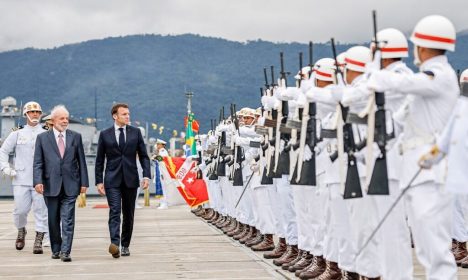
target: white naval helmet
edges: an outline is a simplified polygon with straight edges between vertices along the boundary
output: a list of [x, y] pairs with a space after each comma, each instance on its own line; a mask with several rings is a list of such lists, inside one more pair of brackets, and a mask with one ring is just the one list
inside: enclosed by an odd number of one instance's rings
[[39, 123], [40, 119], [41, 118], [35, 119], [31, 119], [27, 113], [33, 111], [39, 111], [41, 114], [42, 116], [42, 109], [39, 103], [38, 103], [34, 101], [32, 101], [25, 103], [25, 105], [23, 107], [23, 115], [31, 122], [37, 124], [35, 123]]
[[460, 84], [468, 84], [468, 69], [466, 69], [461, 73], [460, 78]]
[[371, 62], [372, 58], [371, 54], [371, 50], [369, 48], [362, 46], [354, 46], [347, 50], [345, 55], [346, 69], [358, 72], [365, 72], [365, 67], [367, 63]]
[[[408, 43], [406, 38], [404, 34], [400, 31], [396, 29], [392, 28], [388, 28], [382, 30], [377, 33], [377, 40], [379, 41], [379, 45], [381, 52], [381, 56], [383, 59], [392, 58], [399, 58], [408, 57]], [[371, 48], [375, 48], [375, 43], [371, 43]]]
[[165, 145], [167, 144], [167, 142], [163, 140], [158, 138], [156, 141], [156, 144], [160, 144]]
[[334, 82], [335, 80], [335, 68], [336, 70], [335, 62], [333, 59], [329, 58], [322, 58], [315, 63], [314, 66], [315, 79], [321, 80], [324, 81], [330, 81]]
[[298, 72], [294, 77], [296, 80], [303, 80], [303, 79], [307, 80], [311, 71], [311, 67], [309, 66], [305, 66], [299, 71]]
[[346, 64], [345, 60], [346, 54], [346, 52], [343, 52], [339, 54], [336, 59], [337, 59], [338, 65], [339, 66], [341, 71], [344, 71], [344, 68]]
[[456, 35], [456, 31], [454, 26], [450, 20], [445, 17], [438, 15], [431, 15], [425, 17], [418, 22], [414, 29], [410, 39], [411, 42], [418, 46], [426, 48], [453, 51], [455, 50]]

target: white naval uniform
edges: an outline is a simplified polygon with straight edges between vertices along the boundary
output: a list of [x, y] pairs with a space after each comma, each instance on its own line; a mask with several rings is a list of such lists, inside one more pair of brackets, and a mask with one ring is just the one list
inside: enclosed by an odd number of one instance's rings
[[[326, 171], [320, 181], [329, 189], [325, 194], [328, 195], [325, 205], [326, 212], [324, 216], [326, 222], [325, 235], [323, 242], [323, 256], [326, 260], [337, 263], [341, 269], [351, 272], [356, 272], [355, 261], [356, 248], [354, 240], [356, 240], [350, 224], [350, 214], [348, 210], [347, 205], [342, 196], [339, 162], [339, 158], [333, 162], [330, 159], [330, 155], [336, 151], [337, 143], [337, 139], [325, 138], [321, 144], [320, 161]], [[322, 116], [321, 124], [324, 129], [335, 129], [336, 109], [337, 102], [333, 99], [331, 90], [333, 86], [328, 86], [324, 88], [316, 88], [310, 91], [306, 94], [309, 101], [314, 101], [318, 103], [319, 110]], [[346, 173], [346, 160], [342, 164]]]
[[[257, 207], [253, 203], [257, 201], [253, 193], [253, 186], [258, 184], [254, 181], [260, 181], [260, 177], [250, 170], [250, 164], [258, 154], [258, 148], [254, 148], [250, 147], [250, 141], [261, 142], [261, 137], [255, 133], [254, 126], [241, 126], [239, 129], [239, 134], [235, 140], [236, 144], [242, 148], [245, 158], [242, 164], [243, 186], [240, 187], [241, 193], [235, 197], [234, 207], [238, 200], [239, 202], [238, 209], [240, 217], [240, 222], [255, 227], [258, 222], [258, 211], [253, 210]], [[245, 191], [240, 201], [239, 200], [245, 187]], [[252, 179], [249, 178], [253, 175]]]
[[[392, 211], [380, 230], [378, 235], [373, 239], [377, 242], [370, 243], [363, 253], [364, 259], [358, 259], [357, 264], [357, 271], [364, 276], [373, 277], [380, 276], [386, 279], [412, 279], [412, 254], [410, 244], [410, 236], [409, 229], [406, 222], [406, 217], [404, 209], [404, 203], [399, 203]], [[378, 222], [382, 219], [401, 192], [399, 185], [399, 168], [401, 165], [401, 157], [398, 150], [397, 139], [392, 139], [387, 144], [387, 155], [389, 186], [390, 195], [364, 195], [365, 209], [362, 205], [359, 209], [367, 211], [367, 219], [362, 220], [363, 225], [359, 226], [359, 232], [362, 237], [358, 237], [357, 248], [361, 248], [372, 232], [377, 226]], [[361, 80], [357, 86], [353, 87], [348, 87], [343, 95], [342, 103], [346, 106], [356, 103], [361, 103], [369, 97], [373, 92], [368, 90], [364, 80]], [[385, 94], [386, 104], [385, 104], [387, 112], [395, 112], [399, 109], [403, 102], [405, 96], [396, 91], [387, 91]], [[392, 72], [403, 74], [412, 74], [412, 72], [402, 61], [397, 61], [387, 66], [386, 69]], [[373, 165], [379, 153], [377, 144], [374, 142], [374, 160], [366, 164], [371, 164], [370, 170], [373, 170]], [[392, 127], [392, 119], [387, 117], [387, 128]], [[395, 260], [394, 253], [395, 251], [399, 252], [399, 257]], [[370, 252], [378, 251], [378, 255], [365, 253]], [[380, 261], [380, 268], [375, 261]], [[398, 130], [394, 131], [398, 138]], [[368, 217], [373, 214], [372, 220]], [[367, 230], [362, 230], [364, 225]], [[365, 153], [365, 149], [360, 153]], [[364, 173], [359, 175], [368, 175]], [[368, 263], [370, 259], [372, 263]]]
[[16, 171], [16, 176], [12, 179], [15, 207], [13, 213], [14, 221], [16, 228], [22, 228], [26, 226], [28, 214], [32, 205], [35, 219], [35, 230], [38, 232], [48, 232], [48, 221], [47, 208], [43, 196], [35, 191], [33, 184], [33, 162], [35, 143], [38, 134], [47, 131], [39, 125], [33, 126], [26, 125], [21, 129], [11, 132], [2, 145], [0, 149], [0, 170], [10, 167], [9, 160], [10, 153], [14, 153], [14, 164], [12, 168]]
[[[456, 75], [449, 63], [446, 56], [440, 55], [427, 60], [420, 66], [420, 73], [414, 74], [400, 74], [382, 70], [372, 75], [368, 83], [369, 88], [381, 91], [393, 90], [413, 97], [412, 101], [407, 107], [404, 117], [404, 134], [401, 149], [403, 156], [400, 185], [405, 188], [419, 169], [418, 162], [420, 157], [428, 151], [434, 143], [436, 135], [444, 129], [457, 100], [459, 89]], [[426, 270], [427, 279], [456, 279], [457, 269], [453, 255], [450, 251], [452, 215], [452, 196], [442, 188], [444, 166], [440, 165], [428, 170], [423, 170], [412, 184], [412, 188], [405, 194], [404, 200], [408, 216], [408, 220], [413, 236], [417, 258]]]
[[[293, 174], [287, 175], [283, 174], [281, 178], [276, 179], [277, 200], [277, 208], [278, 208], [280, 217], [278, 217], [278, 221], [283, 228], [285, 235], [287, 245], [298, 245], [298, 231], [296, 215], [294, 203], [292, 190], [289, 178]], [[281, 91], [279, 90], [275, 93], [277, 100], [277, 104], [281, 103]], [[281, 142], [280, 147], [275, 147], [275, 149], [280, 149], [280, 155], [283, 150], [285, 144], [283, 140]], [[280, 135], [276, 135], [276, 137], [280, 137]]]
[[446, 180], [446, 190], [457, 194], [454, 201], [452, 234], [452, 238], [460, 242], [464, 242], [468, 241], [468, 232], [465, 218], [468, 189], [468, 178], [466, 168], [468, 161], [468, 118], [466, 114], [468, 107], [468, 97], [460, 96], [458, 100], [457, 104], [452, 114], [448, 124], [437, 141], [437, 145], [442, 153], [447, 155], [448, 166]]

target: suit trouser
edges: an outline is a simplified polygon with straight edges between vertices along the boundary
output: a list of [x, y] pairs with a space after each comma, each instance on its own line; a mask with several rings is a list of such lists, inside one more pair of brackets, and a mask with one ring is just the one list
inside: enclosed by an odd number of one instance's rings
[[[123, 247], [129, 247], [130, 245], [133, 229], [134, 219], [135, 203], [137, 188], [130, 188], [126, 187], [125, 183], [122, 183], [120, 187], [105, 188], [107, 200], [109, 205], [109, 218], [108, 222], [111, 242], [119, 247], [120, 243]], [[122, 228], [122, 235], [120, 235], [121, 213], [123, 217]]]
[[71, 251], [73, 239], [75, 222], [75, 205], [77, 196], [67, 196], [62, 185], [61, 191], [57, 197], [44, 197], [48, 212], [49, 236], [50, 237], [51, 249], [53, 253], [59, 252], [70, 253]]
[[454, 257], [450, 250], [451, 238], [451, 232], [453, 197], [442, 190], [442, 185], [429, 181], [414, 186], [406, 193], [404, 198], [405, 206], [408, 216], [408, 220], [413, 236], [416, 254], [419, 261], [426, 271], [426, 279], [448, 280], [457, 279], [457, 268]]
[[286, 241], [289, 245], [297, 245], [298, 241], [297, 225], [293, 199], [291, 186], [288, 180], [288, 175], [283, 175], [277, 182], [277, 190], [279, 199], [278, 201], [278, 205], [280, 209], [281, 217], [281, 222], [284, 229]]
[[465, 217], [466, 210], [467, 196], [459, 194], [454, 198], [453, 217], [452, 234], [452, 238], [460, 242], [468, 242], [468, 232]]
[[48, 232], [48, 220], [47, 207], [43, 195], [39, 194], [35, 190], [32, 186], [16, 185], [13, 187], [14, 199], [15, 207], [13, 211], [13, 215], [14, 221], [16, 228], [22, 228], [26, 226], [27, 222], [28, 215], [32, 206], [33, 210], [35, 223], [35, 230], [38, 232]]

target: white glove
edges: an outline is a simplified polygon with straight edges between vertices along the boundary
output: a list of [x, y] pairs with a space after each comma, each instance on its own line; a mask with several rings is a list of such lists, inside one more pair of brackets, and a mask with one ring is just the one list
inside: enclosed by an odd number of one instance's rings
[[261, 99], [262, 104], [266, 110], [271, 109], [273, 109], [275, 104], [276, 98], [275, 98], [271, 96], [263, 96]]
[[373, 61], [366, 64], [365, 68], [365, 72], [366, 76], [368, 76], [375, 72], [380, 70], [381, 68], [381, 51], [379, 50], [375, 52]]
[[313, 87], [315, 86], [314, 81], [315, 80], [303, 80], [302, 82], [301, 80], [301, 85], [300, 90], [301, 88], [302, 93], [305, 93], [304, 94]]
[[337, 102], [341, 102], [341, 101], [343, 97], [344, 87], [342, 86], [338, 86], [332, 86], [331, 88], [331, 92], [333, 100]]
[[16, 171], [13, 169], [9, 167], [7, 167], [2, 170], [4, 174], [8, 176], [15, 177], [16, 175]]
[[281, 99], [284, 100], [293, 100], [297, 99], [297, 98], [301, 93], [300, 89], [299, 89], [295, 87], [288, 87], [287, 89], [282, 91], [281, 94]]
[[309, 146], [310, 145], [305, 145], [303, 159], [304, 161], [308, 161], [312, 158], [312, 154], [313, 155], [311, 150]]
[[306, 97], [305, 94], [301, 94], [298, 97], [297, 101], [296, 99], [297, 107], [300, 108], [304, 108], [308, 102]]
[[259, 126], [264, 126], [265, 120], [266, 119], [262, 116], [258, 118], [257, 123]]
[[252, 172], [256, 172], [259, 171], [260, 167], [260, 165], [256, 162], [252, 162], [250, 165], [250, 169]]
[[288, 101], [288, 110], [290, 115], [294, 115], [294, 110], [295, 112], [296, 107], [298, 107], [298, 105], [296, 101], [295, 100], [292, 100]]
[[367, 86], [369, 90], [372, 90], [378, 92], [384, 92], [391, 89], [390, 81], [389, 80], [388, 75], [389, 75], [388, 71], [384, 70], [379, 70], [381, 71], [374, 71], [370, 76], [367, 82]]
[[439, 150], [438, 146], [433, 146], [429, 152], [424, 155], [420, 158], [418, 163], [420, 167], [426, 169], [430, 169], [433, 165], [437, 164], [442, 160], [445, 155], [444, 153]]
[[280, 153], [283, 152], [283, 151], [285, 147], [285, 141], [281, 139], [280, 142], [280, 150], [279, 148]]

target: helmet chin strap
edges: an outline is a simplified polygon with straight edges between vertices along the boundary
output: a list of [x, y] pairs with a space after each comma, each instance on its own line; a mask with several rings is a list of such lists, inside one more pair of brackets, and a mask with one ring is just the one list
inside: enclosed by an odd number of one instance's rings
[[37, 119], [31, 119], [29, 115], [27, 113], [25, 114], [27, 118], [29, 121], [30, 122], [34, 124], [38, 124], [39, 122], [39, 118]]

